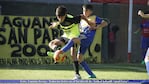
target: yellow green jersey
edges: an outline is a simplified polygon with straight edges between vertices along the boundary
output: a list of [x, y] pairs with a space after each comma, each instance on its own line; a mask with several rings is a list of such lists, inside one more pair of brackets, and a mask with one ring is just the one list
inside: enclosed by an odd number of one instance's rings
[[80, 34], [79, 25], [81, 18], [81, 16], [78, 16], [74, 17], [70, 15], [67, 15], [65, 19], [61, 24], [60, 22], [60, 27], [63, 31], [65, 33], [61, 36], [64, 37], [69, 38], [70, 39], [76, 37], [78, 37]]

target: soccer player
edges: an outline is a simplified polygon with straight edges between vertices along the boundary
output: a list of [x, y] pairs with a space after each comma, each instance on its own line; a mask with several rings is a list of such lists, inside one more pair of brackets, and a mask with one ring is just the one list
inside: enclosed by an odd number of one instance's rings
[[[140, 63], [144, 64], [144, 60], [147, 49], [149, 46], [149, 20], [145, 19], [144, 19], [141, 24], [141, 28], [140, 28], [134, 33], [139, 33], [137, 32], [141, 31], [141, 43], [142, 53], [143, 61]], [[149, 14], [144, 13], [143, 11], [139, 10], [138, 12], [138, 16], [139, 15], [143, 18], [149, 18]]]
[[[145, 59], [144, 60], [146, 65], [146, 69], [149, 76], [149, 20], [145, 21], [142, 25], [144, 27], [143, 34], [145, 35], [143, 39], [145, 39], [143, 41], [145, 42], [141, 45], [144, 45], [145, 49], [145, 53], [144, 53]], [[149, 19], [149, 14], [144, 14], [144, 12], [140, 10], [138, 12], [138, 16], [139, 14], [142, 18]], [[147, 50], [148, 48], [148, 51]], [[146, 56], [145, 54], [146, 53]], [[146, 52], [146, 51], [147, 51], [147, 52]]]
[[[61, 54], [66, 52], [66, 51], [70, 49], [71, 46], [73, 46], [73, 44], [78, 43], [80, 43], [80, 46], [78, 50], [77, 59], [78, 60], [80, 64], [89, 75], [89, 78], [96, 78], [96, 77], [87, 64], [83, 59], [83, 55], [84, 55], [87, 49], [91, 44], [94, 38], [95, 32], [96, 34], [96, 29], [102, 28], [106, 26], [107, 26], [107, 22], [106, 22], [100, 18], [94, 15], [92, 15], [93, 13], [93, 6], [88, 4], [89, 5], [83, 5], [83, 15], [87, 17], [90, 22], [92, 22], [92, 26], [90, 26], [90, 25], [85, 22], [87, 21], [81, 20], [80, 25], [80, 29], [82, 34], [81, 34], [79, 38], [74, 38], [70, 40], [69, 41], [61, 50], [57, 50], [57, 52], [55, 52]], [[76, 74], [75, 79], [79, 79], [80, 78], [80, 74]]]
[[[57, 26], [58, 25], [60, 25], [60, 28], [63, 30], [64, 34], [63, 33], [62, 37], [52, 40], [49, 44], [49, 47], [55, 51], [61, 49], [62, 46], [66, 44], [69, 40], [70, 39], [74, 38], [78, 38], [80, 34], [79, 25], [81, 19], [84, 19], [88, 24], [92, 25], [93, 24], [88, 21], [88, 20], [83, 14], [78, 16], [73, 17], [73, 16], [67, 14], [67, 10], [66, 7], [62, 6], [58, 6], [56, 9], [56, 16], [58, 20], [57, 22], [53, 22], [51, 26], [48, 28], [53, 28]], [[79, 70], [78, 72], [79, 66], [78, 61], [75, 54], [74, 50], [76, 49], [72, 48], [71, 50], [71, 54], [73, 58], [74, 63], [73, 64], [76, 70], [75, 69], [77, 75], [78, 73], [79, 75]], [[72, 45], [71, 47], [73, 47]], [[49, 55], [49, 52], [48, 53]]]

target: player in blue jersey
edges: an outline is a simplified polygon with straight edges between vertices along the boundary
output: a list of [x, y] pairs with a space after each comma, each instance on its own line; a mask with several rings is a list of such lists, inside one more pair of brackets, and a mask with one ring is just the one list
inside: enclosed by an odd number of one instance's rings
[[[145, 47], [147, 51], [146, 53], [145, 58], [144, 60], [146, 65], [146, 69], [149, 76], [149, 20], [148, 23], [147, 22], [142, 25], [143, 26], [146, 28], [144, 29], [144, 34], [146, 36], [145, 39], [146, 39], [146, 42], [143, 45], [147, 46]], [[142, 18], [149, 19], [149, 14], [144, 14], [144, 12], [140, 10], [138, 11], [138, 15], [140, 15]], [[148, 47], [148, 48], [147, 48]], [[147, 49], [148, 49], [148, 50]]]
[[[54, 28], [58, 25], [60, 25], [60, 27], [63, 31], [64, 33], [62, 37], [58, 38], [57, 38], [53, 40], [49, 43], [49, 47], [54, 51], [56, 52], [53, 54], [56, 55], [55, 53], [57, 53], [57, 50], [61, 49], [61, 46], [66, 44], [69, 39], [76, 38], [78, 38], [80, 34], [79, 27], [80, 20], [83, 19], [89, 24], [91, 25], [93, 24], [89, 22], [91, 21], [87, 21], [89, 20], [82, 14], [78, 16], [73, 17], [73, 16], [67, 14], [67, 10], [66, 7], [62, 6], [58, 6], [56, 10], [56, 15], [58, 20], [57, 22], [53, 22], [51, 26], [48, 28]], [[70, 47], [72, 47], [71, 50], [71, 54], [73, 58], [73, 63], [75, 70], [76, 74], [78, 74], [78, 78], [76, 79], [81, 79], [81, 77], [79, 77], [79, 65], [78, 61], [76, 57], [76, 55], [74, 51], [75, 50], [73, 46]], [[48, 52], [46, 53], [50, 56], [49, 54], [54, 52]], [[56, 60], [55, 61], [56, 63]]]
[[[96, 78], [96, 77], [87, 64], [83, 59], [83, 55], [84, 55], [87, 49], [91, 44], [92, 43], [97, 29], [103, 28], [103, 27], [107, 26], [107, 22], [106, 22], [100, 18], [94, 15], [92, 15], [93, 13], [93, 6], [88, 4], [89, 5], [83, 5], [83, 15], [87, 17], [87, 19], [93, 24], [91, 25], [87, 24], [87, 22], [83, 20], [81, 20], [80, 24], [80, 28], [81, 34], [79, 38], [74, 38], [68, 41], [68, 42], [62, 49], [58, 50], [57, 49], [57, 53], [61, 54], [66, 52], [68, 50], [74, 45], [72, 44], [79, 43], [80, 43], [80, 46], [78, 50], [77, 59], [78, 60], [80, 64], [89, 75], [89, 78]], [[78, 79], [80, 78], [80, 74], [77, 74], [77, 72], [74, 79]], [[75, 67], [74, 68], [76, 71]]]

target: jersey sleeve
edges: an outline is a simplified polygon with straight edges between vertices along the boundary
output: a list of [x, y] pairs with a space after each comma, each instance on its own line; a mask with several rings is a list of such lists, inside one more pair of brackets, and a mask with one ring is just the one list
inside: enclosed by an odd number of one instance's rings
[[101, 24], [102, 20], [101, 18], [97, 17], [96, 17], [95, 21], [96, 19], [96, 25], [97, 25]]
[[76, 23], [80, 23], [81, 19], [81, 16], [77, 16], [73, 17], [73, 23], [78, 24]]

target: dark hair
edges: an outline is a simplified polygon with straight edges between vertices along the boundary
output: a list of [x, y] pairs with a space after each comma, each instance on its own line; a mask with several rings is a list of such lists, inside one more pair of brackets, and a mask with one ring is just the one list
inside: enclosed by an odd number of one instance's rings
[[85, 4], [84, 6], [83, 4], [83, 8], [88, 9], [92, 11], [93, 11], [93, 6], [89, 4]]
[[65, 16], [63, 15], [67, 14], [67, 10], [65, 6], [58, 6], [56, 9], [56, 15], [59, 16]]

